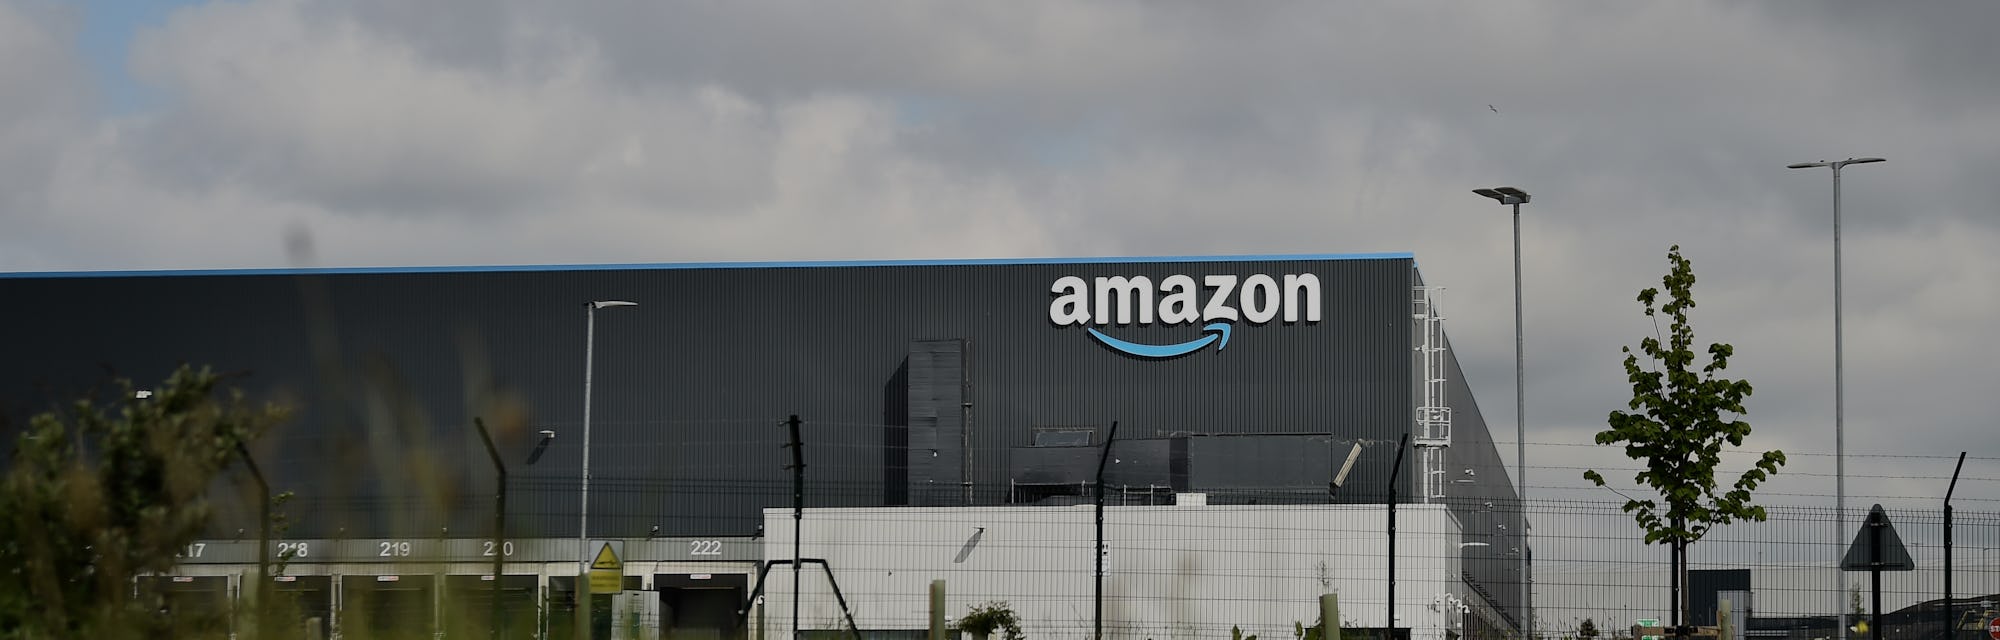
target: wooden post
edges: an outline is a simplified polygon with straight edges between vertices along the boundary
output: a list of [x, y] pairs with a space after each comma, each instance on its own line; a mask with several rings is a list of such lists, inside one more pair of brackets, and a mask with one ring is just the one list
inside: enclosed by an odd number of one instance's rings
[[945, 607], [946, 580], [938, 579], [930, 582], [929, 601], [929, 616], [930, 625], [929, 640], [946, 640]]
[[1338, 600], [1338, 595], [1334, 593], [1321, 594], [1319, 603], [1321, 619], [1322, 640], [1341, 640]]

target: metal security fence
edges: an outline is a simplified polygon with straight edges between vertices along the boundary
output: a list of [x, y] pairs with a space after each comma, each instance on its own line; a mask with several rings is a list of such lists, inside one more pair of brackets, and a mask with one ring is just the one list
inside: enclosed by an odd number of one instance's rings
[[[1336, 483], [1341, 450], [1391, 445], [1311, 434], [1277, 434], [1299, 451], [1215, 458], [1175, 441], [1195, 435], [1134, 429], [1130, 445], [1112, 445], [1103, 492], [1106, 534], [1099, 548], [1091, 516], [1100, 493], [1091, 470], [1063, 467], [1071, 457], [1096, 463], [1094, 456], [1046, 455], [1035, 446], [970, 449], [969, 459], [1004, 471], [996, 476], [966, 471], [963, 483], [941, 489], [948, 503], [911, 507], [909, 459], [929, 454], [898, 435], [901, 425], [808, 422], [803, 434], [805, 516], [796, 524], [802, 556], [825, 561], [800, 574], [758, 569], [793, 556], [791, 453], [778, 418], [633, 424], [657, 436], [595, 443], [589, 524], [592, 538], [624, 539], [641, 551], [627, 575], [649, 577], [632, 588], [647, 593], [620, 620], [658, 631], [699, 624], [769, 637], [839, 632], [849, 617], [870, 636], [908, 636], [930, 627], [929, 583], [946, 581], [946, 616], [956, 619], [978, 603], [1000, 602], [1016, 611], [1032, 637], [1088, 637], [1099, 624], [1109, 636], [1138, 638], [1296, 637], [1320, 622], [1319, 597], [1336, 595], [1341, 626], [1356, 633], [1388, 627], [1409, 638], [1539, 638], [1622, 637], [1643, 620], [1668, 620], [1670, 571], [1666, 547], [1648, 544], [1621, 505], [1633, 494], [1563, 483], [1589, 464], [1533, 466], [1535, 501], [1513, 501], [1506, 468], [1467, 468], [1434, 496], [1403, 476], [1392, 594], [1388, 553], [1387, 468], [1364, 459]], [[2000, 610], [2000, 511], [1988, 458], [1975, 458], [1955, 504], [1952, 602], [1942, 603], [1945, 566], [1940, 498], [1910, 490], [1942, 478], [1856, 469], [1869, 484], [1851, 496], [1843, 530], [1811, 464], [1757, 495], [1769, 519], [1722, 526], [1691, 548], [1689, 622], [1714, 626], [1727, 608], [1734, 638], [1975, 640]], [[373, 542], [408, 537], [476, 542], [492, 535], [494, 481], [483, 452], [467, 442], [372, 450], [364, 464], [322, 470], [336, 478], [275, 487], [294, 492], [282, 538]], [[510, 557], [546, 593], [566, 571], [578, 524], [579, 481], [523, 464], [512, 468], [507, 518], [510, 542], [530, 551]], [[1881, 627], [1860, 625], [1872, 596], [1867, 574], [1836, 569], [1870, 504], [1882, 502], [1915, 568], [1883, 575]], [[720, 598], [668, 593], [663, 577], [711, 575], [738, 574], [746, 587]], [[558, 457], [580, 453], [561, 440], [537, 454], [531, 440], [501, 438], [504, 455]], [[1048, 447], [1103, 447], [1084, 425], [1062, 425]], [[243, 540], [240, 508], [219, 524], [217, 540]], [[392, 573], [394, 557], [381, 566], [323, 568], [327, 572]], [[290, 558], [293, 571], [320, 571], [311, 556]], [[1630, 472], [1632, 463], [1612, 456], [1604, 472]], [[313, 466], [313, 460], [280, 460], [266, 466]], [[477, 572], [471, 563], [436, 572]], [[1561, 454], [1575, 445], [1536, 445]], [[1101, 583], [1093, 548], [1105, 558]], [[795, 591], [801, 619], [789, 618]]]

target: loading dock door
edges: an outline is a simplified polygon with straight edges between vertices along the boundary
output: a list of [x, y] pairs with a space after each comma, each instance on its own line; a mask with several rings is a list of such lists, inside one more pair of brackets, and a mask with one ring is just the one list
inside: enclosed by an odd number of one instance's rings
[[[491, 636], [489, 630], [492, 623], [493, 581], [486, 575], [450, 575], [445, 577], [444, 625], [446, 638], [471, 638], [483, 640]], [[537, 593], [539, 577], [534, 575], [505, 575], [501, 582], [502, 631], [501, 638], [531, 640], [537, 637]]]
[[663, 637], [675, 640], [743, 640], [746, 630], [737, 626], [737, 609], [742, 606], [747, 596], [748, 576], [744, 574], [656, 574], [653, 581], [660, 600], [660, 617]]
[[[275, 637], [304, 639], [311, 637], [326, 638], [330, 637], [332, 621], [332, 578], [328, 576], [278, 576], [273, 578], [272, 595], [278, 611], [288, 612], [283, 614], [292, 618], [287, 625], [283, 620], [278, 624], [286, 624]], [[318, 632], [316, 636], [308, 635], [308, 628], [315, 618]]]
[[[545, 616], [542, 624], [547, 640], [574, 640], [575, 611], [576, 601], [575, 594], [576, 576], [550, 576], [545, 601]], [[612, 638], [616, 593], [598, 593], [592, 595], [591, 623], [592, 627], [592, 637], [596, 640]], [[642, 576], [624, 575], [621, 584], [622, 590], [629, 591], [641, 589]]]
[[341, 591], [340, 629], [343, 635], [354, 634], [374, 640], [429, 640], [434, 634], [435, 579], [428, 575], [342, 576]]
[[543, 623], [547, 640], [573, 640], [575, 622], [576, 578], [572, 576], [550, 576], [544, 608], [546, 612]]
[[138, 579], [138, 592], [142, 602], [147, 602], [156, 608], [157, 614], [169, 622], [176, 638], [225, 639], [231, 635], [231, 602], [229, 585], [227, 576], [143, 576]]

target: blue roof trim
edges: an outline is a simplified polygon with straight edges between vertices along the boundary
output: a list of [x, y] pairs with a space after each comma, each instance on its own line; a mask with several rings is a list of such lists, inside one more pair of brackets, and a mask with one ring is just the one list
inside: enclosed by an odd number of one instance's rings
[[921, 260], [778, 261], [695, 263], [638, 263], [539, 265], [296, 268], [268, 269], [127, 270], [117, 271], [0, 272], [0, 279], [197, 276], [333, 275], [370, 274], [486, 273], [503, 272], [655, 270], [787, 268], [949, 266], [1109, 264], [1130, 263], [1257, 262], [1324, 260], [1369, 260], [1414, 259], [1412, 252], [1378, 252], [1369, 253], [1124, 257], [955, 259]]

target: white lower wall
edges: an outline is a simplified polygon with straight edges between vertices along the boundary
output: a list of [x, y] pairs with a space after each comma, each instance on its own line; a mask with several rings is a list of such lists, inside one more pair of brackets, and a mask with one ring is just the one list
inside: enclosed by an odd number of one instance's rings
[[[1105, 518], [1104, 629], [1109, 638], [1228, 638], [1232, 625], [1269, 640], [1291, 638], [1295, 622], [1311, 625], [1318, 617], [1318, 595], [1338, 593], [1344, 625], [1380, 627], [1386, 615], [1386, 508], [1378, 505], [1108, 507]], [[1007, 601], [1019, 615], [1026, 635], [1038, 638], [1089, 637], [1092, 631], [1094, 512], [1090, 506], [1064, 507], [863, 508], [807, 510], [803, 524], [802, 556], [827, 559], [861, 629], [927, 629], [928, 587], [933, 579], [947, 580], [947, 612], [954, 618], [981, 601]], [[1466, 597], [1458, 568], [1459, 527], [1442, 506], [1401, 504], [1398, 515], [1396, 626], [1411, 627], [1413, 638], [1441, 638], [1459, 622], [1457, 602]], [[809, 564], [800, 585], [800, 628], [833, 629], [845, 626], [824, 572]], [[773, 570], [765, 585], [765, 638], [785, 638], [791, 629], [792, 573], [782, 567]], [[766, 510], [767, 561], [791, 558], [793, 524], [790, 510]]]

